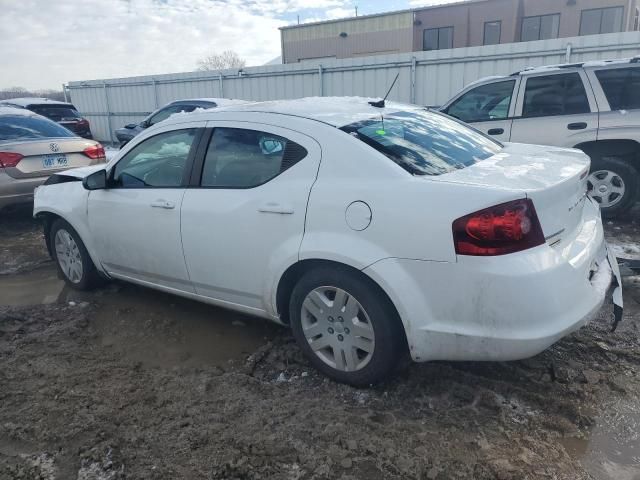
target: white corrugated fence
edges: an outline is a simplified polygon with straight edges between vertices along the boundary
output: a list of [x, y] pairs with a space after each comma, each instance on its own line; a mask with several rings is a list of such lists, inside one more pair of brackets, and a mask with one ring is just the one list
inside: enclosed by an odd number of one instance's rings
[[115, 141], [113, 130], [129, 123], [138, 122], [155, 109], [177, 99], [209, 97], [222, 97], [257, 101], [315, 96], [381, 96], [385, 94], [397, 73], [401, 74], [389, 97], [394, 100], [425, 105], [439, 105], [470, 82], [486, 76], [509, 74], [527, 67], [571, 62], [640, 56], [640, 32], [619, 33], [518, 43], [336, 60], [323, 59], [318, 63], [309, 62], [225, 70], [218, 72], [193, 72], [113, 79], [69, 82], [67, 89], [73, 103], [89, 119], [94, 137], [102, 141]]

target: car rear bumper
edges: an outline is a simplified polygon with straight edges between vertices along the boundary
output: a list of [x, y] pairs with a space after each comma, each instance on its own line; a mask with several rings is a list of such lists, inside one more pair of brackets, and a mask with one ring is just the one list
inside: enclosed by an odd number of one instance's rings
[[404, 323], [411, 354], [415, 361], [440, 360], [512, 360], [531, 357], [587, 323], [601, 308], [609, 291], [615, 274], [620, 275], [614, 258], [608, 254], [598, 209], [589, 201], [585, 207], [582, 227], [572, 237], [553, 247], [545, 245], [520, 253], [495, 257], [478, 257], [460, 256], [456, 263], [422, 261], [403, 259], [386, 259], [366, 268], [365, 272], [381, 283], [396, 306]]
[[8, 175], [0, 169], [0, 209], [13, 204], [27, 203], [33, 201], [33, 197], [34, 189], [45, 181], [48, 177], [42, 177], [18, 179], [12, 177]]

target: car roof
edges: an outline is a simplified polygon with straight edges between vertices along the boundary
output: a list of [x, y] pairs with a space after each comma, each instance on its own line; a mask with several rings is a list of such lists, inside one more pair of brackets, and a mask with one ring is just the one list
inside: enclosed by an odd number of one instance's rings
[[58, 105], [63, 105], [73, 107], [71, 103], [59, 101], [41, 97], [24, 97], [20, 98], [15, 98], [7, 99], [0, 101], [0, 103], [8, 103], [25, 107], [32, 105], [41, 105], [45, 104]]
[[602, 60], [598, 60], [574, 63], [567, 63], [548, 65], [536, 67], [527, 67], [521, 70], [515, 72], [509, 75], [488, 76], [472, 82], [465, 86], [465, 90], [472, 86], [478, 85], [484, 83], [492, 83], [492, 82], [518, 76], [523, 76], [546, 72], [551, 72], [565, 70], [573, 70], [581, 68], [585, 69], [594, 68], [600, 68], [619, 65], [630, 64], [640, 64], [640, 56], [629, 58]]
[[171, 102], [170, 104], [182, 103], [195, 102], [207, 102], [214, 103], [219, 106], [226, 106], [244, 104], [249, 103], [248, 101], [235, 99], [217, 98], [193, 98], [191, 99], [182, 99]]
[[39, 117], [41, 116], [29, 110], [24, 109], [0, 104], [0, 116], [9, 115], [14, 115]]
[[[337, 127], [341, 127], [349, 124], [383, 115], [389, 115], [401, 111], [417, 111], [424, 110], [423, 107], [387, 101], [385, 107], [380, 108], [370, 105], [369, 101], [379, 101], [380, 99], [357, 97], [307, 97], [296, 99], [259, 102], [239, 104], [187, 114], [201, 117], [207, 119], [215, 118], [218, 114], [223, 114], [231, 112], [240, 113], [268, 113], [286, 115], [318, 121]], [[173, 116], [164, 122], [181, 122], [180, 117]]]

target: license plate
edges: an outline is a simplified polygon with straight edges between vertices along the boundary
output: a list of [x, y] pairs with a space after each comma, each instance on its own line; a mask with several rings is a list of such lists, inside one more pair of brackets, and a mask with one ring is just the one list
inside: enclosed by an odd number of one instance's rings
[[48, 154], [43, 156], [42, 161], [44, 169], [57, 168], [67, 166], [68, 162], [67, 158], [65, 154]]

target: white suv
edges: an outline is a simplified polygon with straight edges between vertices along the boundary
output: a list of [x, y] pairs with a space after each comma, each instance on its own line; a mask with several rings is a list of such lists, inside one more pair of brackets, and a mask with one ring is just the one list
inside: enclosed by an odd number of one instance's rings
[[631, 208], [637, 199], [640, 183], [640, 58], [559, 65], [527, 69], [508, 76], [490, 77], [471, 84], [445, 104], [440, 110], [467, 123], [501, 141], [538, 144], [577, 148], [588, 154], [592, 161], [589, 183], [591, 195], [600, 205], [604, 217], [613, 217]]

